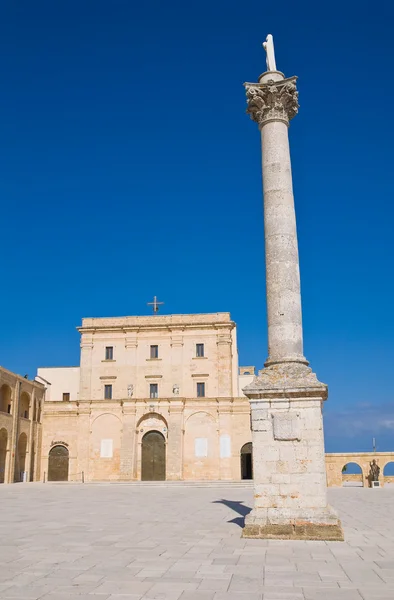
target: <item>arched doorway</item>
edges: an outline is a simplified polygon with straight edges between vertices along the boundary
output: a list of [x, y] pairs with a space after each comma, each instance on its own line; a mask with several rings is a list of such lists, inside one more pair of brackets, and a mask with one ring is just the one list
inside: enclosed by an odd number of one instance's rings
[[244, 444], [241, 449], [240, 457], [241, 461], [241, 479], [246, 480], [253, 479], [253, 462], [252, 457], [253, 451], [251, 442]]
[[58, 445], [50, 449], [48, 460], [48, 481], [68, 481], [69, 463], [69, 452], [67, 448], [63, 446]]
[[4, 483], [5, 481], [6, 460], [7, 456], [7, 452], [8, 434], [6, 429], [2, 428], [0, 431], [0, 483]]
[[381, 471], [380, 475], [381, 475], [380, 479], [383, 480], [384, 485], [387, 486], [393, 487], [394, 485], [394, 462], [389, 462], [384, 466], [383, 473]]
[[30, 398], [29, 394], [26, 392], [22, 392], [20, 399], [20, 416], [27, 419], [29, 418]]
[[348, 462], [350, 463], [346, 463], [342, 469], [342, 487], [364, 487], [363, 475], [361, 467], [357, 463], [353, 462]]
[[15, 482], [21, 482], [25, 480], [26, 463], [27, 445], [27, 434], [22, 432], [19, 437], [18, 444], [18, 460], [15, 465], [16, 466], [15, 475]]
[[165, 439], [163, 435], [156, 431], [150, 431], [145, 434], [142, 439], [141, 464], [141, 481], [161, 481], [166, 479], [166, 466], [165, 443]]
[[12, 401], [11, 398], [11, 389], [8, 385], [4, 384], [3, 384], [0, 389], [0, 411], [6, 413], [10, 414], [11, 412]]

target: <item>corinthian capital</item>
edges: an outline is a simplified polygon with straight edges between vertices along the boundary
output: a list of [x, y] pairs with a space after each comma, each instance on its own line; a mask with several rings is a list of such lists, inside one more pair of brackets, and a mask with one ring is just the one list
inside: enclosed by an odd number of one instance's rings
[[252, 120], [258, 123], [259, 127], [272, 120], [279, 120], [287, 123], [298, 113], [298, 93], [296, 87], [296, 77], [291, 78], [279, 81], [270, 81], [260, 84], [245, 83], [247, 102], [247, 114], [249, 114]]

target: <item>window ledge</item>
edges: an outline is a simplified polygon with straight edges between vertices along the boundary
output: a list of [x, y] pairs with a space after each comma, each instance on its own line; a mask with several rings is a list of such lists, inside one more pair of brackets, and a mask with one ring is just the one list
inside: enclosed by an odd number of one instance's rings
[[160, 361], [163, 359], [159, 358], [150, 358], [146, 359], [146, 361]]
[[203, 360], [209, 358], [205, 356], [201, 357], [194, 357], [191, 359], [196, 360]]
[[104, 359], [100, 362], [110, 363], [111, 362], [116, 362], [116, 360], [114, 359]]

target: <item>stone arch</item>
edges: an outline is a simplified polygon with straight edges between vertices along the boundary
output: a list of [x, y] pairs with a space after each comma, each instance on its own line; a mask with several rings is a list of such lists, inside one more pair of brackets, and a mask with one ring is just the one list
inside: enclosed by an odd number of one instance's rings
[[215, 416], [211, 413], [207, 411], [201, 410], [199, 410], [187, 416], [185, 420], [185, 425], [187, 425], [187, 422], [191, 419], [195, 417], [197, 415], [206, 415], [212, 419], [216, 422], [216, 416]]
[[23, 432], [19, 436], [17, 448], [17, 456], [15, 474], [15, 481], [19, 482], [24, 481], [26, 466], [27, 445], [28, 441], [27, 434]]
[[50, 449], [48, 457], [48, 481], [68, 481], [69, 469], [69, 451], [67, 447], [61, 444], [57, 444]]
[[7, 463], [8, 439], [8, 431], [3, 427], [0, 431], [0, 483], [5, 483], [5, 478]]
[[168, 425], [167, 421], [164, 416], [159, 413], [153, 412], [144, 414], [138, 421], [136, 425], [138, 432], [143, 434], [147, 432], [145, 431], [156, 429], [162, 433], [166, 434], [168, 430]]
[[219, 438], [218, 425], [215, 417], [207, 411], [197, 411], [188, 417], [185, 424], [184, 445], [184, 479], [195, 480], [212, 480], [219, 479], [219, 475], [220, 471], [219, 466], [220, 461], [219, 456]]
[[245, 480], [249, 480], [253, 479], [253, 451], [252, 442], [246, 442], [241, 448], [240, 452], [241, 474], [241, 479]]
[[116, 413], [110, 412], [105, 412], [97, 415], [92, 419], [91, 424], [92, 425], [94, 424], [96, 420], [101, 418], [107, 415], [115, 417], [121, 424], [121, 420], [120, 418]]
[[120, 460], [122, 429], [122, 423], [118, 415], [111, 413], [102, 413], [95, 418], [91, 426], [90, 446], [89, 475], [90, 479], [98, 481], [115, 480], [119, 479], [120, 473]]
[[20, 416], [27, 419], [29, 418], [30, 400], [30, 395], [25, 391], [24, 390], [21, 394], [20, 399]]
[[388, 461], [384, 466], [382, 470], [380, 479], [383, 480], [384, 485], [394, 486], [394, 461]]
[[164, 435], [159, 431], [151, 430], [143, 434], [141, 448], [141, 480], [146, 481], [161, 481], [166, 479], [166, 441]]
[[342, 468], [342, 487], [364, 487], [364, 478], [362, 466], [357, 462], [355, 460], [351, 460], [345, 464]]
[[0, 388], [0, 411], [6, 413], [11, 414], [12, 412], [12, 394], [10, 386], [6, 384], [3, 384]]

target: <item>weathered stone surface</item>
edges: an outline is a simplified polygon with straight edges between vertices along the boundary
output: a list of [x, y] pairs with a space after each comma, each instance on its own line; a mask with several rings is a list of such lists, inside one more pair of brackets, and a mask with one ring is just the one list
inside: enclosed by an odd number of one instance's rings
[[246, 525], [243, 531], [242, 537], [247, 538], [278, 539], [297, 540], [306, 540], [343, 541], [344, 539], [342, 528], [339, 521], [333, 525], [308, 523], [301, 525], [278, 525], [272, 524], [260, 526], [254, 525]]
[[327, 385], [318, 381], [316, 374], [305, 363], [299, 362], [280, 362], [275, 364], [271, 364], [258, 373], [260, 374], [242, 391], [251, 399], [256, 398], [264, 398], [268, 399], [284, 397], [288, 399], [290, 391], [292, 400], [298, 397], [302, 398], [306, 398], [310, 396], [318, 395], [322, 400], [326, 399], [328, 394]]

